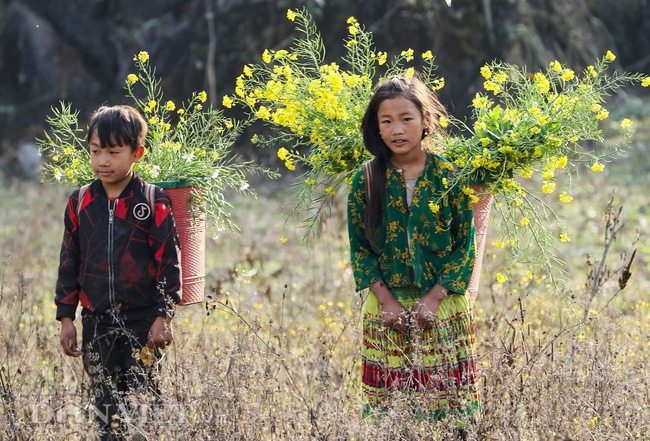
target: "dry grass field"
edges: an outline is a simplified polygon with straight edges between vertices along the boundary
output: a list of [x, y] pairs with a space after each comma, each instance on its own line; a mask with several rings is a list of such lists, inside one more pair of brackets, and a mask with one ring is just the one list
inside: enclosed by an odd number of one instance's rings
[[[208, 239], [206, 270], [208, 297], [205, 303], [178, 308], [175, 324], [175, 341], [162, 359], [164, 400], [148, 419], [133, 414], [132, 431], [152, 440], [400, 440], [443, 439], [447, 428], [434, 422], [416, 422], [395, 408], [379, 419], [363, 419], [359, 384], [360, 316], [363, 293], [355, 293], [350, 269], [343, 202], [336, 206], [322, 234], [305, 247], [298, 242], [301, 232], [281, 215], [291, 195], [278, 184], [261, 183], [257, 200], [232, 195], [233, 219], [243, 232]], [[564, 261], [563, 289], [557, 292], [543, 275], [527, 273], [525, 267], [515, 268], [501, 284], [494, 275], [506, 265], [505, 250], [489, 244], [499, 236], [495, 226], [490, 230], [482, 275], [482, 288], [475, 306], [483, 413], [481, 421], [469, 428], [469, 439], [494, 440], [650, 440], [650, 241], [647, 230], [650, 219], [650, 167], [647, 156], [650, 133], [639, 130], [630, 152], [600, 174], [584, 173], [575, 184], [575, 200], [560, 210], [569, 223], [572, 241], [560, 245], [556, 256]], [[3, 183], [0, 192], [0, 439], [19, 440], [89, 439], [93, 430], [87, 379], [80, 360], [64, 357], [58, 343], [59, 326], [54, 317], [53, 294], [62, 228], [62, 215], [69, 190], [32, 183]], [[621, 258], [639, 237], [629, 280], [621, 280]], [[621, 211], [622, 230], [616, 232], [616, 240], [607, 248], [613, 217], [605, 215], [612, 200], [611, 212]], [[637, 118], [646, 117], [642, 127], [650, 128], [650, 120], [639, 105]]]

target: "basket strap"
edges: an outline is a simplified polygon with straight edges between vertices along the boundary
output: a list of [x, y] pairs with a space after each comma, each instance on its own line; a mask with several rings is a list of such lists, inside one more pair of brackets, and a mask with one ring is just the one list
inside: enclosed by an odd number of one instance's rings
[[155, 195], [156, 187], [152, 184], [145, 182], [145, 190], [149, 207], [150, 205], [152, 215], [156, 214], [155, 213]]
[[77, 204], [76, 209], [76, 213], [78, 219], [79, 217], [83, 199], [90, 185], [91, 184], [87, 184], [80, 187], [79, 192]]
[[365, 177], [366, 185], [366, 198], [367, 202], [370, 198], [372, 185], [372, 176], [371, 159], [363, 164], [363, 169]]

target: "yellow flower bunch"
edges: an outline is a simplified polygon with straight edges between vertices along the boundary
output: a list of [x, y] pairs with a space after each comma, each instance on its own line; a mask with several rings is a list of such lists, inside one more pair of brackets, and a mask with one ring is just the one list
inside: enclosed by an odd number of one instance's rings
[[[194, 92], [187, 102], [177, 104], [171, 100], [164, 100], [159, 78], [155, 77], [155, 68], [151, 66], [149, 54], [144, 50], [132, 57], [138, 73], [127, 74], [125, 88], [135, 107], [139, 109], [148, 123], [145, 155], [134, 167], [135, 174], [152, 183], [171, 181], [180, 182], [196, 189], [196, 195], [207, 218], [218, 230], [227, 227], [237, 229], [229, 220], [231, 206], [224, 200], [223, 191], [229, 187], [238, 191], [250, 192], [246, 176], [251, 170], [272, 174], [250, 163], [238, 163], [231, 153], [231, 148], [241, 132], [243, 125], [223, 115], [223, 111], [207, 106], [207, 95], [205, 91]], [[91, 167], [85, 138], [86, 132], [78, 127], [78, 112], [73, 112], [70, 104], [62, 103], [60, 108], [53, 108], [54, 115], [47, 119], [50, 129], [43, 140], [39, 140], [39, 149], [50, 160], [44, 164], [44, 179], [71, 186], [80, 186], [95, 180]]]
[[[650, 79], [646, 75], [607, 73], [616, 56], [609, 51], [580, 74], [555, 60], [545, 70], [531, 74], [517, 66], [495, 61], [480, 68], [485, 90], [476, 94], [471, 104], [472, 122], [468, 124], [452, 117], [440, 119], [440, 125], [460, 133], [433, 140], [432, 148], [450, 160], [454, 169], [446, 188], [458, 186], [476, 203], [481, 195], [471, 190], [470, 184], [481, 183], [498, 199], [495, 207], [501, 218], [501, 243], [510, 247], [512, 261], [552, 264], [554, 243], [570, 241], [567, 231], [552, 209], [553, 201], [570, 203], [572, 177], [581, 163], [600, 173], [610, 158], [627, 145], [633, 133], [633, 122], [626, 118], [621, 123], [622, 141], [606, 151], [582, 149], [582, 141], [604, 141], [600, 123], [610, 116], [604, 105], [606, 96], [627, 82], [650, 86]], [[346, 52], [341, 63], [325, 63], [325, 49], [320, 35], [309, 14], [304, 10], [288, 10], [287, 18], [294, 22], [299, 35], [288, 50], [265, 50], [260, 63], [246, 65], [237, 80], [234, 96], [223, 97], [223, 106], [242, 106], [254, 120], [262, 120], [270, 129], [270, 135], [255, 135], [252, 141], [260, 146], [274, 148], [288, 170], [302, 169], [304, 174], [297, 185], [296, 204], [292, 212], [304, 217], [308, 235], [320, 222], [327, 206], [356, 169], [369, 158], [364, 147], [359, 125], [374, 86], [384, 78], [393, 75], [413, 76], [416, 67], [429, 87], [436, 91], [444, 86], [444, 79], [435, 76], [434, 55], [429, 50], [418, 57], [411, 48], [390, 59], [389, 53], [374, 48], [372, 35], [353, 16], [347, 20], [348, 37], [343, 41]], [[439, 210], [440, 201], [429, 201], [432, 212]], [[549, 230], [547, 225], [556, 225], [555, 232]]]
[[[606, 55], [578, 75], [558, 61], [552, 61], [545, 71], [530, 74], [517, 66], [496, 62], [483, 66], [480, 71], [484, 79], [484, 91], [476, 94], [471, 107], [473, 122], [471, 126], [457, 120], [453, 120], [466, 134], [442, 139], [443, 153], [457, 168], [453, 185], [485, 184], [486, 191], [495, 195], [499, 201], [495, 206], [502, 219], [501, 225], [502, 243], [511, 244], [514, 260], [551, 264], [554, 241], [566, 242], [570, 240], [563, 224], [555, 214], [547, 197], [563, 187], [557, 200], [566, 203], [572, 200], [570, 194], [572, 179], [580, 164], [586, 164], [593, 172], [603, 172], [606, 162], [627, 146], [633, 133], [633, 122], [626, 118], [621, 122], [622, 140], [605, 150], [585, 149], [579, 143], [585, 141], [605, 141], [599, 123], [610, 115], [603, 106], [606, 95], [627, 83], [640, 83], [645, 86], [649, 84], [645, 75], [608, 73], [608, 69], [616, 56], [609, 50]], [[546, 227], [556, 223], [561, 234], [554, 234]], [[534, 189], [539, 185], [540, 194]]]
[[[288, 10], [287, 18], [294, 23], [300, 35], [288, 50], [264, 50], [261, 63], [244, 65], [242, 74], [237, 78], [234, 96], [224, 96], [222, 103], [225, 107], [242, 106], [253, 120], [262, 120], [271, 130], [271, 136], [254, 135], [253, 142], [261, 147], [279, 148], [277, 154], [288, 170], [301, 169], [304, 173], [297, 186], [295, 214], [318, 213], [305, 221], [308, 233], [319, 224], [321, 213], [331, 202], [352, 171], [370, 158], [364, 147], [359, 125], [374, 86], [381, 78], [395, 74], [414, 75], [414, 67], [406, 67], [406, 63], [414, 63], [416, 58], [413, 49], [405, 50], [391, 60], [386, 52], [378, 51], [373, 47], [372, 35], [353, 16], [347, 20], [348, 34], [344, 42], [346, 53], [342, 61], [346, 69], [337, 63], [325, 63], [325, 49], [320, 35], [310, 15], [304, 10]], [[418, 68], [429, 85], [436, 90], [442, 88], [445, 80], [434, 75], [434, 57], [430, 50], [420, 55]]]

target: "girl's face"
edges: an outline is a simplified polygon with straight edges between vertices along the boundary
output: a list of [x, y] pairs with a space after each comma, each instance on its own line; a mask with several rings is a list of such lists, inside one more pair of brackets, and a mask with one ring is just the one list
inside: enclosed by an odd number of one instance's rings
[[396, 157], [409, 158], [421, 153], [421, 144], [423, 131], [427, 124], [422, 114], [416, 105], [411, 101], [403, 97], [390, 98], [381, 102], [378, 109], [377, 115], [380, 134], [384, 142]]

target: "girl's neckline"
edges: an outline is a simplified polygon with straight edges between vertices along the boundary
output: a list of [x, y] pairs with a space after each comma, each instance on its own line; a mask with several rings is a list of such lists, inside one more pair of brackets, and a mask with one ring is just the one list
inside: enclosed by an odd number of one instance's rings
[[389, 162], [391, 168], [399, 173], [403, 174], [405, 180], [417, 179], [423, 173], [426, 168], [430, 155], [425, 151], [425, 160], [423, 164], [418, 164], [414, 166], [410, 164], [406, 167], [397, 165], [392, 162], [393, 161]]

